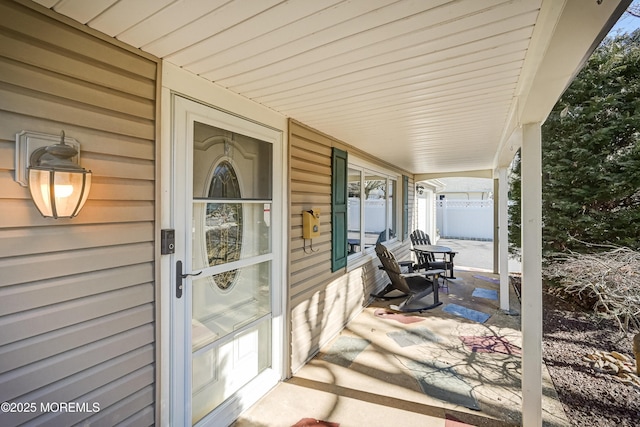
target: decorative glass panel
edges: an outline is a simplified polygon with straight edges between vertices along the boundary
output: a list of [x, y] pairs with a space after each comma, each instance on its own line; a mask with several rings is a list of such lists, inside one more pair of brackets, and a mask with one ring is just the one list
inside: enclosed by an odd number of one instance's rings
[[[208, 203], [206, 207], [205, 232], [205, 237], [208, 265], [212, 266], [231, 262], [239, 260], [242, 246], [243, 218], [242, 203]], [[223, 161], [215, 167], [207, 197], [215, 199], [240, 199], [241, 193], [237, 176], [231, 164], [227, 161]], [[220, 289], [226, 289], [233, 285], [238, 270], [231, 270], [214, 276], [215, 282]]]
[[208, 195], [209, 198], [227, 198], [236, 199], [241, 198], [240, 186], [239, 185], [238, 178], [232, 165], [227, 161], [223, 161], [216, 166], [209, 188]]
[[234, 202], [222, 203], [213, 203], [202, 200], [193, 202], [193, 228], [194, 232], [192, 265], [194, 269], [200, 269], [267, 254], [271, 252], [271, 203], [255, 202], [238, 203]]

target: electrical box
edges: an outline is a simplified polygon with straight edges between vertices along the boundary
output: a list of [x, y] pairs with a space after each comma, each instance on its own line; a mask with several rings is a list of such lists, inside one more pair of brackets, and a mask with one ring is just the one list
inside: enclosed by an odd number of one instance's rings
[[320, 237], [320, 210], [316, 208], [311, 209], [313, 210], [303, 211], [303, 239], [311, 239], [315, 238]]

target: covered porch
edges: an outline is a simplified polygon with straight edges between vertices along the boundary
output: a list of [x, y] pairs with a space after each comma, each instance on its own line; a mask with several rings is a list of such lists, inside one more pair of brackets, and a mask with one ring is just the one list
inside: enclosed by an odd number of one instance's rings
[[[104, 388], [104, 419], [118, 419], [123, 411], [142, 425], [227, 425], [241, 415], [237, 425], [292, 425], [305, 418], [359, 426], [364, 420], [417, 421], [520, 424], [535, 427], [559, 413], [548, 402], [542, 359], [541, 237], [541, 126], [563, 91], [627, 7], [631, 0], [326, 0], [200, 0], [152, 1], [2, 0], [3, 74], [3, 165], [5, 218], [1, 228], [8, 243], [2, 255], [6, 271], [0, 283], [20, 305], [5, 299], [4, 313], [13, 335], [4, 344], [15, 356], [3, 375], [20, 385], [6, 398], [43, 396], [42, 391], [69, 385], [68, 397], [93, 396], [94, 389]], [[186, 137], [194, 128], [183, 123], [177, 133], [174, 97], [205, 107], [212, 126], [235, 134], [270, 135], [269, 184], [274, 186], [260, 213], [273, 228], [263, 234], [272, 254], [251, 256], [271, 269], [264, 287], [266, 344], [254, 347], [268, 360], [268, 386], [284, 380], [254, 408], [247, 410], [261, 395], [246, 387], [216, 406], [202, 422], [192, 418], [192, 284], [199, 268], [181, 269], [191, 257], [191, 217], [185, 209], [201, 200], [171, 183], [178, 176], [187, 191], [202, 168], [190, 162], [196, 141]], [[354, 253], [347, 253], [347, 220], [338, 221], [333, 196], [353, 167], [361, 184], [374, 180], [387, 184], [385, 237], [391, 250], [400, 257], [410, 252], [408, 232], [416, 228], [419, 184], [436, 178], [458, 176], [492, 178], [496, 187], [496, 251], [489, 281], [464, 272], [441, 297], [450, 304], [471, 303], [490, 317], [483, 322], [462, 319], [439, 308], [405, 323], [376, 311], [384, 305], [370, 304], [369, 294], [385, 282], [372, 250], [353, 241]], [[62, 126], [72, 129], [83, 142], [83, 158], [98, 180], [79, 221], [50, 223], [36, 215], [26, 188], [13, 182], [14, 134], [25, 128], [52, 134]], [[507, 168], [519, 148], [522, 152], [523, 296], [520, 308], [509, 287], [507, 240]], [[53, 372], [62, 355], [105, 370], [112, 376], [95, 384], [78, 379], [67, 384], [66, 378], [90, 372], [69, 362], [58, 377], [44, 378], [36, 368]], [[461, 337], [502, 336], [522, 355], [473, 351]], [[322, 213], [308, 252], [301, 213], [317, 208]], [[428, 394], [453, 379], [466, 386], [476, 403], [451, 399], [462, 394], [452, 391]], [[177, 230], [177, 253], [162, 251], [161, 231]], [[110, 333], [78, 335], [73, 328], [97, 327], [106, 315]], [[55, 348], [48, 345], [61, 330], [79, 340]], [[424, 342], [403, 346], [393, 336], [415, 337], [414, 328], [423, 331]], [[114, 354], [91, 348], [95, 357], [86, 363], [82, 349], [95, 340]], [[143, 319], [119, 320], [124, 310], [143, 306]], [[488, 300], [468, 295], [482, 286], [498, 298]], [[112, 385], [114, 378], [133, 377], [130, 391]], [[211, 356], [209, 376], [217, 381], [218, 362]], [[246, 187], [261, 187], [262, 174], [256, 172]], [[228, 158], [234, 154], [232, 138], [220, 148]], [[132, 356], [126, 372], [113, 359]], [[133, 359], [140, 343], [144, 344], [144, 363]], [[18, 343], [36, 339], [43, 352]], [[176, 162], [175, 147], [189, 147]], [[357, 353], [345, 350], [344, 342], [354, 342]], [[32, 383], [22, 379], [23, 372], [38, 378]], [[190, 194], [190, 200], [173, 199], [174, 194]], [[76, 292], [76, 279], [88, 284]], [[25, 234], [37, 244], [23, 244]], [[43, 259], [56, 269], [42, 269]], [[93, 254], [87, 262], [77, 254]], [[342, 263], [333, 263], [340, 250]], [[93, 415], [81, 414], [75, 423]]]
[[[473, 249], [473, 253], [465, 253], [464, 265], [456, 269], [456, 278], [440, 289], [441, 306], [422, 313], [397, 313], [388, 309], [395, 301], [374, 300], [310, 361], [291, 378], [281, 383], [236, 422], [234, 427], [281, 426], [337, 426], [344, 427], [368, 425], [489, 426], [522, 426], [522, 333], [520, 329], [520, 303], [510, 286], [510, 312], [501, 311], [498, 299], [499, 279], [491, 270], [492, 242], [451, 241], [463, 249]], [[542, 370], [542, 423], [546, 426], [570, 426], [544, 364]]]

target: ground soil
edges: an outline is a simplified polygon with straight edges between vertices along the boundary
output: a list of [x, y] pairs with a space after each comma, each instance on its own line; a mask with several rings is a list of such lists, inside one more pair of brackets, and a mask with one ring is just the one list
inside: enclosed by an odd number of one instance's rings
[[632, 337], [637, 331], [625, 334], [620, 331], [616, 323], [594, 314], [567, 298], [559, 298], [546, 287], [543, 296], [544, 313], [543, 320], [543, 357], [567, 416], [574, 426], [584, 427], [593, 426], [603, 427], [640, 426], [640, 387], [619, 382], [611, 375], [595, 371], [588, 362], [583, 361], [584, 356], [600, 351], [608, 352], [615, 351], [633, 357]]

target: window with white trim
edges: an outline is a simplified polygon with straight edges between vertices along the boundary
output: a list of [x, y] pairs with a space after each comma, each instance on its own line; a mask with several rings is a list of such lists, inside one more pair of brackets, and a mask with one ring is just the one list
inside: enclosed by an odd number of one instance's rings
[[348, 192], [347, 227], [348, 254], [351, 257], [371, 251], [377, 242], [390, 242], [397, 239], [398, 222], [399, 218], [398, 189], [398, 176], [387, 172], [349, 163], [347, 188]]

